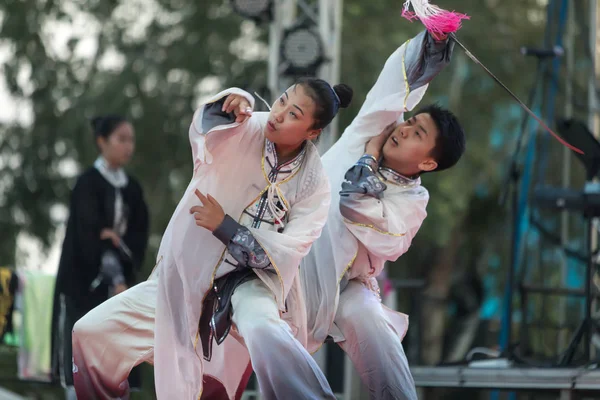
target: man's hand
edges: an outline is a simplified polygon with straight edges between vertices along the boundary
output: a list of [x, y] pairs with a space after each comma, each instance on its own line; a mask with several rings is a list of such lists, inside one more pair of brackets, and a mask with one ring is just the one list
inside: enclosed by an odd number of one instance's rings
[[236, 117], [236, 122], [241, 123], [243, 122], [252, 115], [252, 109], [247, 99], [243, 96], [235, 94], [230, 94], [226, 99], [223, 105], [222, 110], [224, 112], [229, 113], [233, 112]]
[[114, 247], [119, 248], [120, 244], [120, 238], [113, 230], [105, 228], [101, 231], [100, 235], [100, 239], [103, 240], [109, 239], [113, 242]]
[[202, 204], [201, 206], [195, 206], [190, 209], [190, 213], [193, 214], [197, 225], [207, 229], [212, 232], [221, 225], [225, 217], [224, 211], [220, 204], [209, 193], [205, 197], [197, 188], [195, 191], [196, 196], [198, 197]]
[[379, 135], [374, 137], [367, 142], [365, 150], [365, 153], [370, 155], [374, 157], [379, 160], [381, 153], [383, 147], [386, 142], [395, 129], [397, 124], [394, 121], [393, 123], [384, 128], [384, 129]]

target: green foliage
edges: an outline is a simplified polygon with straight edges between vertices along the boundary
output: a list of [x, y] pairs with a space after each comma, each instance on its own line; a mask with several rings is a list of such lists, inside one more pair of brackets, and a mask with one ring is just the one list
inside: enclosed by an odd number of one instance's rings
[[[233, 41], [241, 36], [241, 21], [223, 2], [147, 1], [117, 2], [111, 1], [66, 2], [29, 0], [1, 2], [0, 11], [3, 16], [0, 37], [10, 55], [3, 69], [3, 77], [14, 99], [24, 105], [18, 109], [24, 117], [23, 123], [1, 123], [0, 128], [0, 180], [2, 187], [0, 218], [4, 238], [14, 238], [19, 232], [27, 232], [49, 246], [57, 221], [52, 218], [53, 205], [67, 204], [75, 170], [67, 167], [72, 160], [83, 169], [97, 157], [88, 122], [92, 115], [113, 112], [125, 114], [132, 118], [137, 131], [137, 154], [129, 170], [142, 181], [152, 212], [152, 230], [155, 235], [161, 234], [191, 173], [187, 132], [195, 104], [201, 92], [203, 79], [213, 77], [217, 86], [246, 80], [242, 77], [256, 69], [255, 62], [244, 62], [230, 50]], [[4, 264], [14, 262], [14, 243], [7, 244], [1, 255]], [[72, 36], [63, 46], [59, 46], [60, 36], [70, 32]]]

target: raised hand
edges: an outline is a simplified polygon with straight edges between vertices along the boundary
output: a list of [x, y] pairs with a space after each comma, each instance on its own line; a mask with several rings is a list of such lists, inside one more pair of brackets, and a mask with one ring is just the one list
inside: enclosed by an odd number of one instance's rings
[[236, 117], [236, 122], [241, 123], [243, 122], [252, 115], [252, 108], [249, 103], [247, 99], [243, 96], [235, 94], [230, 94], [226, 99], [222, 107], [222, 111], [227, 113], [231, 113], [233, 112]]

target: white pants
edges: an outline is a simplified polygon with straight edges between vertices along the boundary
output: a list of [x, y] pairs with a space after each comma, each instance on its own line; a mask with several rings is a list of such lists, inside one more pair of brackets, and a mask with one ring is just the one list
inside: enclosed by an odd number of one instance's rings
[[375, 293], [366, 287], [360, 281], [351, 280], [341, 292], [337, 312], [334, 321], [346, 340], [338, 343], [350, 358], [369, 392], [369, 398], [373, 400], [418, 400], [416, 389], [401, 342], [401, 338], [389, 323], [383, 307]]
[[153, 361], [154, 341], [154, 321], [156, 302], [157, 280], [148, 280], [129, 289], [99, 305], [74, 324], [72, 337], [73, 355], [73, 378], [78, 400], [99, 399], [127, 399], [129, 395], [128, 375], [133, 367], [141, 363]]
[[[129, 391], [127, 377], [132, 368], [141, 362], [153, 362], [154, 326], [157, 280], [148, 280], [110, 299], [87, 314], [75, 324], [73, 331], [74, 382], [79, 400], [98, 399], [127, 399]], [[335, 399], [326, 379], [316, 363], [304, 348], [294, 337], [289, 327], [280, 317], [274, 296], [258, 278], [240, 285], [232, 295], [233, 321], [248, 350], [264, 399]]]
[[273, 294], [258, 278], [240, 285], [232, 295], [233, 320], [248, 350], [253, 368], [256, 375], [261, 393], [264, 398], [270, 400], [280, 400], [284, 399], [307, 400], [335, 399], [327, 380], [316, 362], [307, 351], [293, 335], [289, 325], [280, 318], [279, 311]]

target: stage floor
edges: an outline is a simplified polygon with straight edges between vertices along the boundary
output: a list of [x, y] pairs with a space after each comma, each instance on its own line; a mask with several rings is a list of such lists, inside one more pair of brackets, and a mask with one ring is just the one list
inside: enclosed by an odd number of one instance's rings
[[411, 368], [412, 373], [417, 387], [475, 388], [486, 389], [532, 389], [589, 391], [600, 390], [600, 369], [580, 368], [519, 368], [515, 367], [497, 368], [489, 368], [460, 366], [462, 367], [415, 367]]

